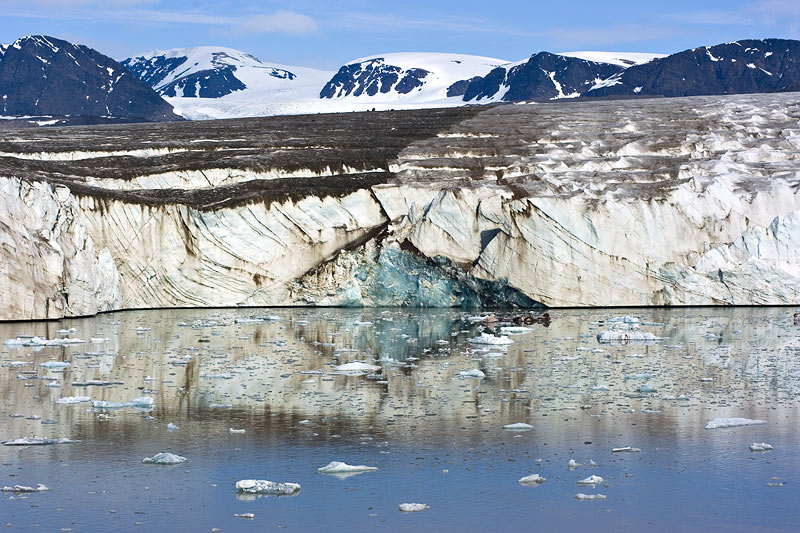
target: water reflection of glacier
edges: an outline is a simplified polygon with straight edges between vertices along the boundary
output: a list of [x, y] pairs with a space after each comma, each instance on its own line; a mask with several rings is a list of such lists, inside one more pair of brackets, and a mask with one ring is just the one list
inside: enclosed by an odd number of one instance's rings
[[[446, 434], [451, 430], [479, 432], [481, 428], [522, 421], [538, 421], [549, 414], [555, 429], [565, 417], [555, 413], [586, 413], [610, 423], [622, 413], [648, 413], [647, 423], [662, 432], [694, 431], [712, 414], [751, 414], [792, 401], [800, 391], [800, 338], [789, 309], [739, 309], [627, 310], [640, 317], [642, 328], [666, 339], [654, 344], [598, 344], [596, 336], [613, 314], [607, 310], [552, 310], [550, 326], [532, 325], [530, 333], [512, 336], [515, 342], [508, 347], [471, 345], [465, 340], [487, 329], [484, 323], [470, 321], [467, 314], [452, 311], [346, 310], [270, 310], [279, 320], [237, 324], [234, 319], [268, 314], [241, 310], [127, 312], [52, 323], [9, 323], [0, 325], [3, 340], [25, 334], [56, 338], [59, 327], [76, 327], [74, 336], [99, 342], [39, 349], [3, 347], [0, 376], [4, 406], [16, 415], [0, 431], [3, 440], [27, 434], [70, 434], [74, 422], [93, 420], [87, 404], [57, 405], [55, 399], [85, 395], [93, 400], [125, 402], [147, 394], [155, 398], [154, 418], [171, 419], [235, 416], [294, 426], [307, 419], [334, 432], [347, 427], [396, 427], [412, 424], [416, 433]], [[334, 367], [357, 360], [379, 365], [382, 370], [368, 375], [340, 375]], [[40, 366], [49, 360], [68, 361], [72, 366], [57, 372]], [[72, 386], [92, 380], [122, 383], [108, 386]], [[477, 369], [485, 375], [484, 379], [464, 377], [462, 373]], [[143, 416], [121, 411], [119, 417]], [[11, 360], [30, 364], [9, 367]], [[43, 426], [41, 420], [54, 420], [58, 423]]]

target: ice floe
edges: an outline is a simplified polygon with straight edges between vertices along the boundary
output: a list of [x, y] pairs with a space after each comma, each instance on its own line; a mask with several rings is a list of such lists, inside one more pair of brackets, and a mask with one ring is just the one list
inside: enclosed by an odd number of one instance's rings
[[45, 492], [51, 490], [43, 484], [37, 484], [37, 486], [33, 487], [21, 485], [5, 486], [0, 489], [0, 491], [4, 492], [25, 493]]
[[582, 485], [594, 485], [602, 483], [605, 480], [601, 477], [596, 475], [592, 475], [584, 479], [577, 481], [577, 484]]
[[417, 512], [429, 509], [429, 505], [420, 503], [403, 503], [398, 505], [398, 509], [403, 512]]
[[772, 450], [773, 446], [767, 443], [761, 442], [763, 443], [754, 443], [749, 446], [750, 452], [763, 452]]
[[602, 500], [606, 499], [606, 496], [602, 494], [589, 494], [579, 493], [574, 496], [575, 499], [580, 500], [588, 500], [586, 501], [595, 500]]
[[514, 431], [524, 431], [528, 430], [533, 429], [532, 425], [525, 423], [520, 422], [518, 423], [508, 424], [503, 426], [503, 429]]
[[343, 462], [333, 461], [327, 465], [317, 469], [318, 472], [323, 474], [346, 475], [361, 473], [371, 471], [378, 471], [377, 467], [362, 465], [350, 465]]
[[35, 436], [33, 437], [23, 437], [16, 439], [2, 442], [3, 445], [8, 446], [21, 446], [44, 445], [67, 444], [79, 443], [79, 440], [72, 440], [65, 437], [52, 439]]
[[518, 483], [525, 485], [537, 486], [542, 483], [546, 482], [546, 478], [543, 477], [538, 474], [532, 474], [527, 476], [523, 477], [518, 480]]
[[506, 336], [501, 336], [499, 337], [491, 334], [485, 333], [481, 333], [480, 336], [472, 338], [467, 339], [469, 343], [476, 344], [501, 345], [507, 345], [512, 344], [515, 342]]
[[301, 490], [300, 484], [296, 483], [281, 483], [265, 480], [246, 479], [237, 481], [235, 485], [237, 492], [248, 494], [254, 494], [284, 496], [295, 494]]
[[765, 420], [741, 418], [716, 418], [711, 420], [706, 424], [705, 429], [713, 429], [739, 427], [766, 424]]
[[187, 458], [185, 457], [167, 452], [161, 452], [151, 457], [147, 457], [142, 460], [142, 464], [169, 465], [173, 465], [187, 462]]

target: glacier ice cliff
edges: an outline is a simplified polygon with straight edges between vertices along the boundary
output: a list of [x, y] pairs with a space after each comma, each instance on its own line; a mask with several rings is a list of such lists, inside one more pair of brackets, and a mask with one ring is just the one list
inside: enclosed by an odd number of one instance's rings
[[797, 304], [800, 287], [800, 95], [790, 94], [587, 102], [268, 118], [205, 122], [0, 132], [0, 319], [39, 319], [92, 314], [112, 309], [193, 306], [585, 306]]

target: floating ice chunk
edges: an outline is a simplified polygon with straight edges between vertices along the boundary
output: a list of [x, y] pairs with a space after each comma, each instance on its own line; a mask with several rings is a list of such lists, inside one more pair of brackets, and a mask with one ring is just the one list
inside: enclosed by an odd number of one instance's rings
[[485, 373], [478, 369], [473, 369], [466, 371], [460, 371], [458, 376], [464, 377], [481, 379], [485, 378]]
[[167, 424], [167, 429], [170, 431], [178, 430], [179, 428], [180, 427], [176, 425], [170, 422], [170, 423]]
[[37, 484], [36, 488], [27, 486], [19, 485], [9, 486], [5, 486], [0, 489], [3, 492], [28, 493], [43, 492], [51, 490], [46, 486], [42, 484]]
[[503, 428], [507, 430], [516, 431], [523, 431], [533, 429], [533, 426], [529, 424], [519, 422], [521, 423], [516, 423], [504, 425]]
[[633, 342], [653, 342], [662, 340], [663, 339], [649, 332], [631, 329], [629, 330], [612, 330], [599, 332], [597, 335], [598, 342], [603, 343], [611, 343], [618, 342], [622, 343]]
[[398, 505], [398, 509], [402, 512], [417, 512], [429, 509], [429, 505], [420, 503], [403, 503]]
[[244, 429], [239, 429], [229, 428], [229, 433], [234, 434], [242, 434], [246, 433], [246, 430]]
[[351, 362], [334, 367], [334, 370], [341, 372], [355, 372], [359, 373], [364, 372], [373, 372], [381, 369], [381, 367], [377, 365], [370, 364], [362, 362]]
[[142, 459], [142, 463], [146, 464], [167, 465], [171, 465], [183, 463], [187, 462], [187, 458], [185, 457], [167, 452], [161, 452], [151, 457]]
[[5, 362], [0, 365], [0, 366], [5, 367], [18, 368], [24, 366], [30, 365], [31, 363], [32, 362], [20, 361], [8, 361], [10, 362]]
[[634, 316], [620, 316], [618, 317], [614, 317], [607, 319], [607, 322], [613, 323], [620, 322], [628, 324], [639, 324], [639, 318]]
[[706, 424], [705, 429], [712, 429], [736, 427], [758, 425], [766, 424], [765, 420], [741, 418], [714, 418]]
[[230, 409], [234, 406], [231, 404], [212, 403], [207, 406], [211, 409], [224, 408]]
[[498, 337], [491, 334], [485, 333], [481, 333], [479, 337], [476, 337], [467, 339], [469, 343], [476, 344], [503, 345], [507, 345], [515, 342], [506, 336], [502, 336]]
[[276, 315], [269, 315], [265, 316], [257, 317], [265, 321], [276, 321], [280, 320], [280, 317]]
[[349, 465], [343, 462], [333, 461], [327, 465], [318, 469], [318, 473], [329, 474], [348, 474], [379, 470], [377, 467], [362, 465]]
[[606, 499], [606, 496], [602, 494], [592, 494], [592, 495], [581, 493], [579, 493], [574, 496], [575, 499], [580, 500], [602, 500]]
[[501, 333], [514, 334], [521, 334], [528, 333], [534, 330], [531, 328], [520, 326], [505, 326], [500, 328]]
[[154, 399], [150, 397], [138, 397], [129, 402], [116, 402], [97, 400], [93, 401], [93, 409], [115, 409], [131, 407], [140, 409], [151, 410], [154, 404]]
[[519, 479], [518, 483], [525, 485], [537, 486], [542, 483], [546, 482], [546, 478], [542, 477], [538, 474], [532, 474]]
[[641, 450], [642, 449], [629, 446], [625, 446], [625, 447], [614, 448], [612, 449], [612, 453], [634, 453], [641, 452]]
[[657, 392], [657, 390], [653, 385], [651, 382], [647, 382], [636, 389], [637, 392], [642, 393], [653, 393]]
[[71, 363], [67, 362], [55, 361], [46, 361], [48, 362], [40, 363], [40, 367], [51, 369], [62, 369], [71, 366]]
[[355, 326], [372, 326], [373, 324], [373, 322], [369, 321], [358, 321], [353, 324]]
[[236, 486], [237, 492], [249, 494], [258, 494], [282, 496], [295, 494], [301, 490], [300, 484], [294, 483], [281, 483], [264, 480], [251, 480], [241, 480], [236, 482]]
[[591, 390], [598, 391], [608, 391], [610, 390], [608, 386], [602, 385], [592, 386]]
[[218, 374], [200, 374], [201, 379], [202, 378], [217, 379], [232, 379], [233, 375], [230, 373], [220, 373]]
[[241, 318], [236, 318], [234, 319], [234, 323], [239, 324], [246, 324], [261, 323], [264, 321], [260, 318], [253, 318], [239, 317]]
[[13, 440], [1, 442], [4, 446], [19, 446], [42, 445], [69, 444], [82, 442], [77, 440], [72, 440], [68, 438], [63, 438], [51, 439], [36, 436], [32, 437], [24, 437]]
[[577, 484], [582, 485], [595, 485], [603, 482], [605, 480], [601, 477], [596, 475], [592, 475], [584, 479], [577, 481]]
[[761, 442], [763, 443], [754, 443], [749, 446], [750, 451], [755, 452], [762, 452], [769, 451], [773, 449], [773, 446], [767, 443]]
[[233, 516], [237, 518], [253, 519], [255, 515], [253, 514], [255, 513], [244, 513], [236, 514], [236, 512]]
[[69, 396], [67, 397], [60, 398], [55, 401], [56, 404], [74, 404], [92, 401], [90, 397], [80, 396]]
[[584, 466], [584, 464], [578, 462], [573, 459], [570, 459], [569, 463], [568, 461], [568, 468], [572, 469], [576, 468], [580, 466]]

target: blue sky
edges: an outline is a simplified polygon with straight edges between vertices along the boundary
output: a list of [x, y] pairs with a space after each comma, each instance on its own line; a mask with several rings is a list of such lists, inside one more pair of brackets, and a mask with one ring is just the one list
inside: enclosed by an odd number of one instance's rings
[[407, 0], [403, 2], [381, 2], [362, 0], [299, 0], [295, 1], [195, 0], [3, 0], [0, 21], [0, 42], [8, 43], [23, 35], [46, 34], [85, 44], [117, 59], [149, 50], [204, 45], [228, 46], [249, 52], [263, 60], [293, 65], [334, 69], [351, 59], [380, 53], [410, 51], [458, 52], [518, 61], [544, 49], [552, 52], [586, 50], [632, 51], [669, 53], [696, 46], [749, 38], [800, 38], [800, 0], [698, 1], [673, 0], [655, 5], [640, 0], [609, 2], [574, 0], [569, 1], [449, 0]]

